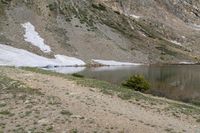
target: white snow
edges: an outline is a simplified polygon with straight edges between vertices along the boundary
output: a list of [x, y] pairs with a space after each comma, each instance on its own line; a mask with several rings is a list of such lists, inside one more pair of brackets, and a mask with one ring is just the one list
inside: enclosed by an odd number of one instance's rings
[[129, 14], [125, 13], [125, 16], [131, 17], [135, 19], [140, 19], [142, 17], [134, 14]]
[[74, 57], [70, 57], [62, 55], [55, 55], [56, 61], [61, 62], [61, 65], [59, 66], [82, 66], [86, 65], [85, 62], [84, 62], [81, 60]]
[[181, 43], [173, 40], [168, 40], [171, 42], [177, 45], [182, 46], [183, 46]]
[[145, 37], [147, 37], [145, 33], [141, 31], [137, 31], [140, 32], [138, 33]]
[[187, 37], [183, 36], [181, 37], [184, 39]]
[[40, 37], [39, 33], [36, 31], [34, 26], [29, 22], [25, 23], [21, 25], [25, 28], [25, 35], [24, 33], [25, 41], [29, 42], [33, 45], [39, 48], [41, 48], [39, 49], [45, 53], [51, 52], [51, 48], [47, 45], [44, 43], [44, 39]]
[[135, 18], [136, 19], [140, 19], [141, 17], [142, 16], [138, 16], [134, 14], [130, 14], [129, 16]]
[[129, 66], [136, 65], [140, 65], [142, 64], [136, 63], [122, 62], [120, 62], [112, 60], [102, 60], [92, 59], [92, 61], [98, 63], [102, 65], [111, 66]]
[[73, 57], [69, 57], [62, 55], [55, 55], [55, 58], [53, 59], [51, 59], [37, 55], [33, 53], [29, 52], [25, 50], [20, 49], [5, 45], [0, 44], [0, 65], [12, 66], [16, 66], [18, 67], [22, 66], [37, 67], [55, 66], [82, 66], [86, 64], [81, 60]]

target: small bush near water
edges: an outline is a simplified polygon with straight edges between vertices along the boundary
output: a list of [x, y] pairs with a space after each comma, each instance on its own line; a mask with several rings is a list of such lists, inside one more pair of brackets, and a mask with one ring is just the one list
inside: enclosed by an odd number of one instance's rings
[[80, 74], [76, 73], [72, 74], [72, 76], [80, 78], [84, 78], [84, 76]]
[[144, 92], [149, 89], [150, 89], [150, 85], [148, 81], [145, 80], [143, 76], [139, 75], [134, 75], [130, 77], [126, 82], [122, 83], [122, 85], [127, 87], [136, 91]]

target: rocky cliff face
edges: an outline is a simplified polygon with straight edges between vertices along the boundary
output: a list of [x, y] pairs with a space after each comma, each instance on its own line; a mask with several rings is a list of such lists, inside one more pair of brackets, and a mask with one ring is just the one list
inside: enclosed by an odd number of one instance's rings
[[[200, 37], [200, 1], [194, 0], [118, 0], [1, 0], [0, 5], [0, 43], [3, 44], [11, 45], [18, 48], [22, 48], [40, 55], [51, 57], [53, 53], [78, 57], [88, 62], [92, 59], [110, 59], [122, 61], [149, 63], [167, 62], [171, 63], [183, 61], [198, 61], [200, 57], [199, 49]], [[32, 23], [48, 45], [51, 46], [53, 52], [48, 54], [44, 53], [24, 40], [23, 35], [25, 29], [20, 25], [27, 22]]]

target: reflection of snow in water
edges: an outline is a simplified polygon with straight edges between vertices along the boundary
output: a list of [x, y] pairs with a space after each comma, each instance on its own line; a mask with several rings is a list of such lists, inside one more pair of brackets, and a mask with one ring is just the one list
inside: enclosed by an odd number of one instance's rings
[[73, 57], [69, 57], [62, 55], [55, 55], [55, 57], [54, 59], [50, 59], [45, 57], [40, 56], [22, 49], [15, 48], [10, 46], [0, 44], [0, 65], [15, 66], [19, 67], [22, 66], [37, 67], [54, 66], [82, 66], [86, 64], [81, 60]]
[[[115, 71], [120, 70], [127, 69], [131, 68], [129, 69], [133, 69], [134, 66], [102, 66], [104, 67], [99, 67], [91, 68], [91, 71], [97, 72], [106, 71]], [[137, 67], [139, 66], [135, 66], [135, 68]]]
[[184, 62], [179, 62], [179, 64], [189, 64], [187, 65], [192, 64], [196, 64], [198, 62], [192, 62], [182, 61]]
[[29, 22], [25, 23], [21, 25], [25, 28], [25, 35], [24, 33], [25, 41], [29, 42], [33, 45], [39, 48], [40, 48], [40, 50], [46, 53], [51, 52], [51, 48], [47, 45], [44, 43], [44, 39], [40, 37], [39, 33], [35, 31], [35, 27]]
[[140, 65], [142, 64], [136, 63], [122, 62], [120, 62], [112, 60], [99, 60], [93, 59], [91, 60], [102, 65], [113, 66], [129, 66]]
[[85, 67], [54, 67], [50, 68], [44, 68], [45, 70], [49, 70], [54, 71], [59, 73], [70, 74], [77, 73], [85, 70]]

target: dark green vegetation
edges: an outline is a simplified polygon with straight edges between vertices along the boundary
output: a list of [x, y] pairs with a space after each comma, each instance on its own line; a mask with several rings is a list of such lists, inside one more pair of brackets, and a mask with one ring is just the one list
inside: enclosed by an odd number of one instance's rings
[[200, 106], [200, 100], [192, 100], [189, 102], [195, 105]]
[[5, 111], [0, 111], [0, 115], [11, 115], [11, 113], [7, 110], [3, 110]]
[[71, 112], [66, 110], [62, 110], [60, 113], [63, 115], [68, 115], [69, 116], [74, 114], [72, 113]]
[[4, 4], [8, 4], [13, 0], [1, 0], [0, 2]]
[[0, 16], [4, 14], [4, 5], [0, 0]]
[[97, 9], [100, 10], [106, 11], [106, 7], [104, 5], [100, 4], [96, 5], [97, 4], [92, 4], [92, 7]]
[[51, 11], [55, 11], [57, 7], [56, 3], [52, 3], [47, 6]]
[[0, 18], [2, 14], [3, 16], [5, 12], [6, 11], [4, 11], [6, 6], [13, 0], [0, 0]]
[[122, 84], [122, 85], [127, 87], [136, 91], [145, 92], [145, 91], [150, 89], [150, 83], [147, 83], [149, 82], [145, 80], [143, 76], [139, 75], [134, 75], [130, 77], [127, 81]]
[[72, 74], [72, 76], [80, 78], [84, 78], [84, 76], [80, 74], [76, 73]]

